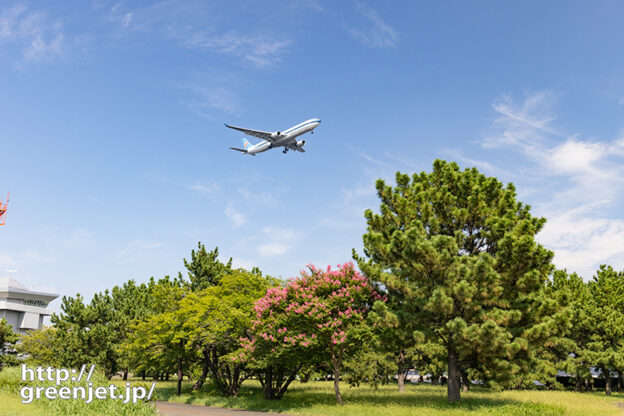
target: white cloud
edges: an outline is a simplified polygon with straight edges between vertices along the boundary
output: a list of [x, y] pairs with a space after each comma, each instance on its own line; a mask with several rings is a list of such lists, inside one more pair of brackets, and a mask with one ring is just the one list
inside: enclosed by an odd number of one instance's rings
[[231, 203], [226, 207], [225, 211], [225, 215], [231, 220], [233, 224], [236, 228], [240, 227], [246, 223], [246, 219], [244, 215], [236, 210]]
[[397, 31], [390, 25], [383, 21], [376, 11], [360, 3], [356, 8], [359, 14], [364, 17], [368, 25], [366, 28], [357, 28], [345, 25], [348, 31], [352, 36], [363, 44], [371, 47], [380, 48], [393, 47], [397, 44], [399, 37]]
[[193, 97], [185, 103], [191, 110], [202, 117], [213, 118], [210, 111], [214, 110], [233, 115], [239, 115], [241, 111], [240, 101], [238, 95], [229, 85], [235, 83], [240, 84], [241, 80], [236, 81], [229, 76], [224, 76], [213, 72], [213, 73], [198, 74], [190, 81], [179, 85], [179, 87], [190, 91]]
[[624, 267], [624, 220], [604, 218], [597, 216], [595, 210], [600, 204], [589, 204], [565, 211], [548, 219], [548, 223], [544, 230], [539, 236], [539, 241], [554, 251], [555, 255], [554, 262], [557, 267], [575, 271], [587, 279], [593, 275], [600, 264], [611, 264], [618, 268]]
[[127, 13], [125, 13], [121, 19], [121, 24], [124, 29], [128, 27], [132, 21], [133, 13], [129, 12]]
[[267, 226], [262, 229], [264, 236], [262, 238], [265, 242], [259, 245], [258, 250], [259, 254], [266, 257], [283, 255], [290, 251], [293, 247], [295, 242], [299, 239], [299, 233], [290, 228], [283, 228], [271, 226]]
[[285, 39], [277, 39], [267, 35], [261, 34], [254, 35], [244, 34], [240, 34], [234, 31], [231, 31], [224, 34], [214, 35], [208, 35], [196, 32], [184, 36], [183, 44], [188, 47], [208, 50], [217, 53], [231, 55], [245, 60], [257, 67], [264, 68], [273, 66], [281, 61], [281, 56], [287, 49], [291, 42]]
[[553, 126], [555, 119], [552, 108], [555, 101], [552, 93], [542, 91], [527, 96], [521, 105], [517, 105], [507, 96], [492, 105], [498, 116], [492, 125], [494, 133], [485, 138], [482, 144], [485, 148], [502, 147], [515, 150], [526, 157], [530, 163], [524, 173], [535, 181], [541, 182], [544, 189], [550, 191], [550, 196], [534, 202], [534, 214], [546, 217], [548, 221], [538, 240], [555, 252], [555, 264], [559, 267], [578, 272], [588, 279], [601, 263], [609, 263], [618, 268], [624, 268], [624, 219], [611, 217], [608, 213], [623, 212], [624, 200], [621, 196], [624, 189], [624, 164], [621, 139], [610, 142], [596, 139], [584, 140], [577, 135], [565, 135]]
[[21, 45], [23, 60], [25, 62], [32, 62], [51, 61], [59, 57], [63, 54], [65, 46], [65, 37], [61, 20], [50, 21], [46, 13], [42, 11], [31, 11], [24, 4], [19, 4], [9, 8], [4, 9], [0, 14], [0, 41]]
[[196, 192], [200, 194], [207, 195], [214, 194], [220, 192], [221, 188], [219, 184], [214, 181], [210, 180], [205, 180], [201, 181], [196, 181], [192, 183], [187, 185], [187, 188]]
[[266, 257], [282, 255], [286, 253], [290, 250], [290, 246], [280, 243], [271, 243], [267, 244], [263, 244], [258, 247], [259, 254]]

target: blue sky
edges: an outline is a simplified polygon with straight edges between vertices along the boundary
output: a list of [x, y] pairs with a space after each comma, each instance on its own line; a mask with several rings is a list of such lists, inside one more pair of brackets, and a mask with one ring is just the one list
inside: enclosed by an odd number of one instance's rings
[[[349, 260], [352, 247], [361, 251], [365, 209], [379, 206], [373, 187], [376, 178], [392, 180], [395, 170], [411, 173], [430, 169], [434, 158], [451, 159], [517, 185], [520, 199], [549, 221], [539, 240], [556, 253], [555, 263], [589, 277], [601, 262], [624, 268], [624, 69], [622, 3], [475, 1], [471, 2], [173, 1], [123, 2], [96, 0], [89, 2], [2, 2], [0, 9], [0, 195], [12, 192], [6, 226], [0, 229], [0, 272], [29, 286], [70, 295], [79, 292], [87, 296], [133, 278], [139, 281], [179, 272], [199, 239], [243, 267], [257, 266], [274, 276], [291, 277], [307, 264], [332, 265]], [[282, 130], [313, 116], [324, 120], [313, 136], [307, 136], [307, 154], [268, 152], [251, 159], [227, 148], [240, 145], [241, 135], [222, 126], [227, 123], [263, 130]]]

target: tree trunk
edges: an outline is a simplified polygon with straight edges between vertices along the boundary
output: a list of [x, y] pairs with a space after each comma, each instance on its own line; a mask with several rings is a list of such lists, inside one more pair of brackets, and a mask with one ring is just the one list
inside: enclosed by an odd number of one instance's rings
[[452, 343], [449, 343], [448, 348], [448, 376], [447, 395], [447, 399], [449, 403], [453, 403], [457, 402], [461, 400], [460, 391], [460, 377], [458, 359], [457, 354]]
[[168, 370], [165, 374], [165, 381], [169, 381], [169, 377], [170, 377], [169, 371]]
[[611, 375], [610, 377], [609, 369], [605, 368], [602, 369], [604, 380], [605, 378], [605, 393], [610, 396], [612, 391], [611, 384]]
[[621, 391], [624, 387], [624, 377], [623, 372], [622, 370], [618, 370], [618, 390]]
[[336, 355], [332, 347], [332, 356], [331, 354], [333, 371], [334, 385], [334, 390], [337, 401], [339, 405], [344, 405], [341, 395], [339, 386], [340, 370], [342, 358], [341, 356], [336, 356]]
[[128, 367], [124, 368], [123, 373], [123, 380], [126, 381], [128, 377], [128, 368], [126, 368]]
[[142, 376], [142, 380], [145, 381], [146, 377], [146, 372], [147, 371], [143, 370], [141, 376]]
[[177, 395], [180, 396], [181, 392], [181, 387], [183, 375], [182, 366], [182, 360], [180, 359], [178, 364], [177, 379]]
[[459, 372], [461, 373], [462, 389], [463, 392], [468, 392], [470, 388], [470, 381], [468, 378], [467, 372], [462, 370]]
[[398, 386], [399, 392], [404, 392], [404, 386], [406, 374], [404, 350], [400, 350], [398, 358], [398, 371], [397, 375], [398, 379]]
[[202, 372], [196, 383], [193, 385], [192, 390], [195, 391], [201, 389], [204, 383], [208, 373], [210, 369], [210, 355], [209, 351], [204, 351], [203, 354], [204, 355], [202, 363]]
[[273, 376], [272, 366], [269, 366], [266, 373], [265, 382], [265, 398], [270, 400], [274, 398], [273, 395], [273, 380], [272, 376]]

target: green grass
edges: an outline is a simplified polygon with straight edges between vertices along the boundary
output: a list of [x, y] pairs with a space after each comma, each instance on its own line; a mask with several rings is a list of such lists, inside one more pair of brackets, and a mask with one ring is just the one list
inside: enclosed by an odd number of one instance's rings
[[[238, 398], [227, 398], [220, 395], [208, 384], [199, 392], [191, 392], [192, 382], [183, 382], [183, 395], [175, 396], [175, 381], [157, 383], [155, 399], [198, 405], [235, 408], [299, 415], [356, 416], [448, 415], [463, 416], [467, 415], [514, 416], [557, 416], [562, 415], [581, 416], [624, 415], [624, 393], [615, 393], [609, 398], [601, 392], [589, 393], [577, 393], [569, 391], [551, 391], [519, 390], [499, 392], [478, 388], [462, 395], [462, 403], [451, 405], [446, 402], [446, 390], [444, 386], [419, 385], [408, 384], [403, 394], [398, 393], [396, 385], [382, 386], [378, 390], [368, 387], [351, 388], [345, 383], [341, 386], [346, 406], [338, 406], [335, 401], [332, 382], [312, 382], [304, 384], [295, 382], [282, 400], [271, 401], [263, 399], [258, 381], [248, 380], [243, 385]], [[145, 416], [155, 414], [151, 406], [143, 404], [132, 406], [109, 400], [96, 401], [88, 406], [79, 400], [40, 400], [28, 405], [20, 403], [19, 388], [23, 385], [35, 385], [19, 381], [19, 368], [9, 368], [0, 372], [0, 415], [127, 415]], [[132, 385], [151, 385], [150, 381], [143, 382], [136, 378], [130, 380]], [[107, 385], [109, 381], [96, 376], [96, 385]], [[113, 380], [121, 386], [124, 382], [120, 380]]]
[[[140, 403], [134, 404], [124, 404], [120, 401], [111, 399], [101, 400], [94, 400], [90, 405], [79, 399], [61, 400], [49, 400], [44, 398], [36, 400], [26, 405], [21, 402], [20, 390], [23, 385], [32, 387], [53, 385], [53, 383], [43, 382], [20, 381], [20, 367], [4, 368], [0, 373], [0, 416], [43, 415], [73, 415], [89, 416], [102, 415], [151, 416], [156, 414], [155, 410], [151, 404]], [[106, 386], [111, 383], [101, 376], [95, 374], [91, 381], [96, 386]], [[66, 382], [61, 384], [66, 387], [79, 384]], [[135, 386], [143, 383], [135, 382], [131, 384]]]
[[407, 385], [404, 393], [398, 393], [396, 385], [381, 387], [377, 390], [367, 387], [352, 388], [346, 385], [341, 386], [346, 406], [337, 406], [333, 392], [333, 383], [327, 382], [294, 383], [282, 400], [272, 401], [263, 399], [260, 387], [256, 381], [251, 380], [245, 382], [238, 398], [226, 398], [219, 395], [208, 386], [197, 393], [190, 392], [191, 383], [185, 381], [183, 393], [180, 397], [175, 395], [175, 382], [159, 382], [156, 391], [159, 400], [209, 406], [224, 407], [283, 413], [294, 415], [351, 415], [366, 416], [437, 415], [547, 416], [569, 415], [578, 416], [624, 415], [624, 408], [618, 405], [624, 405], [624, 394], [614, 393], [610, 398], [601, 393], [579, 393], [568, 391], [539, 391], [529, 390], [496, 392], [478, 387], [467, 393], [463, 393], [461, 403], [451, 405], [446, 402], [446, 388], [442, 386], [420, 385]]

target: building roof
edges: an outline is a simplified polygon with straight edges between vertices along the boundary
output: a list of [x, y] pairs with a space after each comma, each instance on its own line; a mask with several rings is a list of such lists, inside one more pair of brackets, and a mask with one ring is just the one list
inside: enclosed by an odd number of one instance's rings
[[57, 298], [59, 295], [57, 294], [41, 292], [30, 290], [18, 282], [14, 279], [9, 277], [0, 277], [0, 298], [15, 297], [22, 297], [40, 299], [44, 299], [50, 301]]

